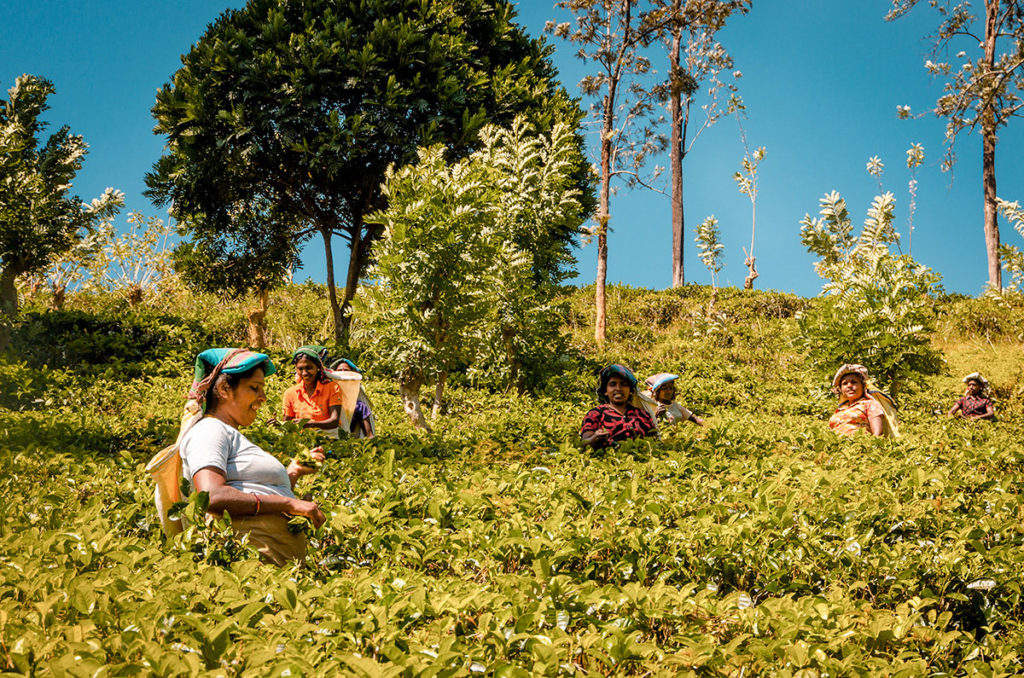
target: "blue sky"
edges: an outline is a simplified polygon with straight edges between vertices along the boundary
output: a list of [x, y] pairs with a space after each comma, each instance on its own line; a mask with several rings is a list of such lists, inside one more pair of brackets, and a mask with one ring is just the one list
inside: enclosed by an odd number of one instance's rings
[[[739, 86], [747, 107], [746, 131], [751, 147], [766, 146], [767, 154], [759, 172], [757, 286], [812, 295], [821, 288], [810, 257], [799, 244], [799, 222], [805, 213], [817, 214], [819, 197], [834, 189], [846, 197], [852, 218], [859, 225], [878, 187], [864, 169], [869, 157], [879, 155], [885, 163], [884, 187], [895, 194], [897, 227], [905, 233], [908, 201], [905, 152], [914, 141], [925, 145], [926, 163], [920, 170], [913, 250], [915, 257], [942, 274], [947, 291], [979, 294], [987, 277], [982, 228], [979, 136], [966, 134], [958, 145], [959, 161], [952, 176], [938, 169], [943, 151], [944, 122], [931, 116], [903, 122], [896, 117], [896, 105], [910, 105], [915, 112], [925, 112], [942, 90], [923, 70], [935, 17], [925, 5], [893, 24], [884, 22], [889, 0], [755, 0], [751, 13], [734, 19], [720, 36], [743, 76]], [[91, 146], [74, 191], [87, 201], [111, 185], [127, 193], [127, 209], [159, 213], [142, 195], [144, 174], [159, 156], [164, 142], [153, 134], [150, 110], [156, 91], [180, 65], [179, 59], [223, 9], [240, 3], [185, 0], [144, 2], [117, 0], [10, 0], [0, 4], [0, 86], [6, 91], [22, 72], [48, 77], [57, 87], [47, 118], [55, 127], [66, 123]], [[741, 247], [750, 243], [750, 204], [732, 181], [743, 154], [735, 119], [726, 118], [702, 136], [684, 164], [687, 231], [686, 275], [689, 281], [710, 282], [693, 245], [693, 228], [708, 214], [718, 217], [726, 250], [722, 284], [741, 285], [745, 272]], [[621, 189], [612, 199], [609, 281], [651, 288], [668, 287], [671, 277], [670, 205], [666, 196], [648, 191]], [[1000, 198], [1024, 201], [1024, 171], [1017, 159], [1024, 151], [1023, 119], [1002, 132], [996, 159]], [[547, 18], [562, 18], [549, 0], [520, 0], [520, 22], [532, 35], [540, 35]], [[555, 63], [568, 90], [575, 94], [584, 69], [570, 44], [555, 40]], [[315, 244], [305, 252], [303, 276], [323, 281], [322, 252]], [[592, 283], [596, 262], [594, 246], [579, 250], [579, 283]], [[1003, 241], [1021, 245], [1021, 237], [1002, 222]], [[343, 279], [345, 260], [336, 263], [338, 279]]]

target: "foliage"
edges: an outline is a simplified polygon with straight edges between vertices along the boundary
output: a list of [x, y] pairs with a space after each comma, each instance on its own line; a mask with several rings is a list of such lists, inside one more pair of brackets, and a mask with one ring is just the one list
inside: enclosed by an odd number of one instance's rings
[[[92, 376], [101, 375], [105, 378], [113, 378], [127, 370], [134, 374], [145, 373], [155, 368], [159, 371], [173, 370], [192, 364], [195, 354], [216, 343], [218, 338], [197, 323], [186, 323], [180, 317], [156, 314], [123, 313], [95, 315], [76, 310], [44, 312], [27, 312], [12, 334], [10, 351], [38, 369], [66, 369]], [[160, 364], [168, 357], [175, 362], [176, 368]]]
[[[1009, 294], [1019, 294], [1024, 292], [1024, 253], [1015, 245], [1004, 243], [1000, 245], [999, 253], [1001, 266], [1010, 276], [1010, 282], [1003, 285], [1003, 292]], [[1018, 234], [1024, 237], [1024, 210], [1017, 201], [1011, 202], [1004, 200], [998, 200], [999, 212], [1013, 225]]]
[[697, 228], [695, 240], [697, 244], [699, 257], [711, 275], [712, 287], [717, 290], [718, 275], [723, 266], [721, 255], [724, 246], [719, 239], [718, 220], [712, 215], [707, 217]]
[[557, 124], [548, 135], [538, 135], [520, 118], [507, 130], [487, 127], [482, 132], [483, 148], [466, 159], [449, 166], [440, 147], [421, 150], [419, 164], [390, 171], [384, 190], [391, 205], [370, 218], [385, 228], [369, 273], [372, 281], [357, 306], [365, 316], [354, 335], [368, 345], [369, 354], [397, 375], [413, 400], [420, 384], [438, 380], [440, 393], [447, 375], [463, 364], [471, 368], [473, 377], [501, 385], [522, 387], [561, 352], [560, 313], [554, 296], [573, 263], [563, 233], [577, 232], [585, 216], [572, 179], [573, 136], [567, 126]]
[[[9, 673], [259, 674], [734, 675], [1019, 674], [1024, 625], [1021, 513], [1024, 459], [1017, 437], [1023, 416], [1012, 402], [1000, 403], [1000, 422], [983, 426], [933, 417], [931, 403], [950, 404], [960, 376], [940, 376], [901, 408], [902, 440], [838, 440], [824, 426], [834, 400], [803, 366], [793, 315], [808, 303], [792, 294], [721, 289], [715, 334], [694, 336], [711, 290], [692, 284], [664, 292], [612, 286], [615, 332], [598, 353], [589, 342], [589, 324], [577, 331], [581, 357], [548, 382], [548, 395], [501, 393], [454, 384], [451, 416], [432, 435], [413, 432], [395, 404], [391, 383], [367, 381], [380, 426], [377, 439], [339, 441], [318, 475], [300, 481], [330, 515], [327, 524], [309, 534], [309, 565], [282, 570], [263, 564], [226, 521], [204, 520], [201, 492], [179, 509], [192, 517], [188, 533], [166, 542], [161, 535], [143, 462], [174, 438], [183, 395], [191, 379], [189, 343], [221, 342], [191, 323], [196, 301], [170, 297], [161, 315], [142, 306], [125, 318], [125, 301], [108, 293], [87, 300], [113, 317], [55, 320], [0, 365], [0, 569], [0, 666]], [[670, 369], [678, 374], [682, 402], [708, 416], [708, 427], [671, 429], [660, 438], [596, 457], [574, 444], [580, 419], [593, 402], [593, 367], [627, 358], [641, 376]], [[1024, 328], [1024, 311], [1011, 299], [939, 298], [951, 366], [980, 358], [998, 394], [1022, 386], [1020, 340], [996, 333], [981, 343], [972, 323], [1001, 321]], [[260, 421], [245, 433], [285, 461], [308, 443], [309, 431], [273, 428]], [[109, 341], [130, 335], [115, 351], [82, 351], [42, 365], [41, 356], [78, 334]], [[271, 308], [307, 309], [324, 289], [289, 285]], [[242, 327], [245, 309], [227, 302], [210, 313], [219, 327]], [[267, 414], [278, 412], [290, 374], [268, 378]], [[571, 318], [591, 308], [591, 290], [567, 292]], [[183, 324], [196, 332], [182, 345], [156, 338]], [[113, 352], [126, 368], [102, 374]], [[276, 360], [292, 347], [281, 342], [270, 349]], [[39, 313], [32, 323], [63, 315]]]
[[40, 117], [48, 109], [47, 98], [56, 91], [50, 81], [30, 75], [22, 75], [8, 92], [8, 100], [0, 103], [0, 313], [10, 316], [16, 312], [18, 300], [14, 281], [20, 276], [41, 272], [58, 257], [66, 253], [100, 224], [114, 215], [123, 204], [123, 194], [110, 188], [100, 197], [87, 204], [69, 193], [86, 151], [86, 145], [81, 136], [71, 134], [68, 126], [63, 126], [42, 143], [40, 137], [47, 125]]
[[[152, 196], [172, 205], [172, 214], [196, 243], [182, 254], [182, 262], [195, 257], [195, 270], [219, 261], [226, 276], [207, 281], [221, 289], [255, 290], [245, 284], [256, 271], [260, 285], [277, 279], [297, 261], [298, 246], [314, 235], [323, 238], [336, 339], [340, 340], [349, 322], [343, 316], [381, 228], [364, 220], [367, 214], [385, 207], [380, 189], [387, 167], [414, 161], [417, 147], [443, 144], [452, 159], [464, 156], [476, 148], [479, 130], [487, 123], [506, 123], [522, 112], [538, 125], [553, 124], [552, 115], [571, 117], [578, 108], [559, 87], [549, 60], [550, 50], [514, 24], [514, 8], [501, 0], [313, 0], [303, 3], [252, 0], [242, 9], [225, 11], [183, 59], [183, 66], [159, 92], [153, 109], [158, 132], [168, 136], [168, 151], [147, 178]], [[339, 303], [335, 289], [331, 237], [347, 240], [352, 251], [343, 300]], [[586, 167], [577, 163], [577, 178], [586, 184]]]
[[173, 229], [161, 219], [156, 217], [147, 217], [139, 212], [131, 212], [127, 218], [128, 229], [115, 237], [112, 226], [105, 229], [106, 243], [92, 265], [92, 284], [123, 296], [131, 307], [141, 304], [146, 295], [156, 294], [172, 273], [168, 239]]
[[861, 234], [855, 238], [845, 202], [836, 191], [821, 199], [821, 216], [814, 220], [807, 214], [801, 223], [801, 241], [818, 259], [814, 268], [825, 281], [821, 302], [804, 313], [800, 323], [802, 345], [809, 359], [824, 374], [844, 363], [862, 363], [880, 384], [898, 393], [911, 384], [922, 385], [924, 377], [938, 373], [942, 364], [941, 356], [931, 345], [930, 338], [935, 326], [934, 299], [930, 296], [936, 291], [940, 277], [907, 255], [895, 256], [890, 247], [899, 241], [893, 225], [893, 196], [889, 192], [874, 199]]
[[507, 129], [488, 127], [482, 134], [483, 148], [470, 158], [491, 187], [482, 206], [483, 229], [492, 239], [487, 277], [487, 312], [482, 327], [478, 329], [470, 376], [484, 383], [522, 389], [539, 384], [548, 368], [567, 349], [561, 329], [562, 308], [556, 297], [562, 283], [575, 274], [575, 260], [567, 246], [566, 234], [578, 234], [587, 214], [583, 194], [576, 188], [573, 171], [575, 137], [566, 125], [557, 125], [547, 134], [537, 135], [520, 120]]
[[66, 251], [54, 257], [45, 270], [29, 276], [28, 285], [35, 290], [45, 285], [50, 291], [53, 310], [63, 310], [67, 294], [76, 292], [88, 285], [90, 271], [103, 252], [104, 245], [109, 236], [108, 226], [110, 222], [106, 222], [86, 234]]

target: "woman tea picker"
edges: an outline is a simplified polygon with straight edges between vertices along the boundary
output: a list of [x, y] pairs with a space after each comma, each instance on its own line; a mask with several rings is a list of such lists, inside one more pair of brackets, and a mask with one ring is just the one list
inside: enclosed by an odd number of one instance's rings
[[966, 385], [966, 391], [964, 396], [957, 400], [949, 412], [949, 416], [957, 416], [972, 420], [991, 420], [995, 418], [994, 407], [989, 392], [989, 385], [986, 379], [977, 371], [964, 377], [963, 381]]
[[[259, 409], [265, 401], [264, 380], [276, 370], [266, 355], [242, 349], [210, 349], [199, 354], [196, 361], [196, 378], [189, 396], [205, 406], [205, 415], [188, 429], [179, 442], [183, 474], [194, 490], [209, 492], [209, 512], [215, 514], [230, 513], [234, 531], [246, 533], [265, 559], [277, 565], [305, 558], [305, 535], [288, 531], [288, 516], [305, 516], [317, 527], [324, 522], [325, 517], [316, 503], [297, 498], [292, 490], [298, 478], [317, 471], [292, 461], [288, 467], [247, 439], [239, 430], [255, 421]], [[318, 447], [310, 453], [320, 462], [325, 458]]]
[[342, 406], [342, 394], [339, 384], [330, 379], [325, 372], [323, 362], [327, 349], [319, 346], [301, 346], [293, 352], [292, 359], [296, 373], [296, 384], [285, 391], [283, 398], [283, 419], [288, 420], [303, 419], [307, 421], [303, 427], [322, 430], [337, 439]]
[[359, 385], [354, 405], [351, 414], [351, 419], [349, 429], [350, 435], [356, 438], [375, 438], [375, 419], [369, 398], [362, 385], [362, 372], [352, 361], [346, 358], [340, 358], [335, 362], [332, 370], [326, 370], [328, 376], [335, 380], [342, 380], [346, 382], [357, 381]]
[[837, 408], [829, 420], [829, 427], [839, 435], [852, 436], [862, 429], [875, 436], [899, 436], [895, 420], [895, 407], [889, 397], [882, 393], [869, 388], [867, 368], [858, 364], [844, 364], [835, 374], [832, 384], [832, 391], [840, 396]]
[[702, 427], [705, 421], [675, 401], [676, 393], [675, 381], [680, 377], [676, 374], [666, 373], [659, 373], [649, 377], [644, 381], [649, 390], [639, 394], [644, 406], [652, 417], [656, 424], [660, 426], [664, 423], [669, 425], [685, 421], [691, 421]]
[[656, 428], [652, 418], [640, 403], [636, 388], [637, 384], [636, 378], [630, 370], [623, 365], [613, 364], [600, 371], [597, 392], [599, 406], [591, 410], [586, 414], [581, 427], [581, 440], [596, 449], [606, 447], [625, 440], [656, 435]]

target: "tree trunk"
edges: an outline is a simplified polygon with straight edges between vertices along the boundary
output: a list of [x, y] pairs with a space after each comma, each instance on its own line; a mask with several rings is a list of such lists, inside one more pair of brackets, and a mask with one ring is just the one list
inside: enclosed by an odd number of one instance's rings
[[342, 317], [342, 335], [347, 343], [351, 322], [351, 303], [357, 289], [360, 276], [367, 261], [369, 238], [363, 236], [363, 228], [359, 226], [353, 230], [350, 252], [350, 257], [346, 277], [346, 284], [341, 307]]
[[428, 431], [432, 430], [426, 420], [421, 409], [419, 399], [419, 393], [422, 381], [418, 378], [404, 377], [399, 377], [399, 388], [404, 410], [415, 428]]
[[269, 292], [266, 290], [262, 290], [259, 295], [260, 306], [248, 309], [247, 314], [248, 328], [247, 326], [248, 341], [249, 345], [261, 349], [265, 348], [267, 343], [265, 317], [269, 306]]
[[144, 298], [144, 289], [137, 284], [133, 283], [129, 285], [127, 292], [127, 300], [130, 308], [134, 308], [141, 304]]
[[[673, 243], [672, 252], [672, 287], [679, 287], [685, 284], [684, 264], [685, 244], [685, 218], [683, 208], [683, 173], [682, 164], [684, 155], [683, 122], [681, 100], [681, 92], [677, 86], [671, 86], [670, 105], [671, 136], [669, 152], [669, 162], [671, 169], [671, 188], [672, 232]], [[676, 25], [673, 30], [673, 39], [670, 54], [670, 77], [675, 78], [679, 71], [680, 64], [679, 55], [682, 29], [680, 25]], [[675, 10], [679, 11], [678, 2]]]
[[53, 310], [60, 311], [64, 309], [66, 298], [66, 285], [63, 284], [53, 285], [52, 292], [52, 306]]
[[[988, 265], [989, 286], [996, 291], [1002, 291], [1001, 276], [1001, 267], [998, 253], [1000, 241], [998, 222], [995, 163], [996, 137], [995, 100], [986, 101], [981, 114], [981, 124], [983, 147], [984, 228]], [[996, 30], [1000, 2], [987, 0], [984, 51], [984, 69], [988, 78], [994, 77], [995, 64]]]
[[596, 308], [595, 331], [595, 340], [599, 345], [606, 340], [606, 288], [607, 268], [610, 185], [611, 141], [613, 113], [610, 102], [610, 93], [605, 104], [605, 117], [601, 141], [601, 172], [597, 223], [598, 243], [598, 254], [595, 287], [595, 304]]
[[12, 318], [17, 312], [18, 308], [18, 297], [17, 288], [15, 282], [18, 275], [12, 267], [6, 267], [0, 274], [0, 312]]
[[346, 339], [342, 310], [339, 304], [335, 285], [332, 246], [331, 242], [332, 232], [330, 228], [321, 227], [320, 232], [324, 242], [326, 265], [326, 277], [330, 304], [334, 326], [334, 337], [336, 342], [341, 343]]
[[433, 403], [431, 411], [431, 419], [435, 421], [440, 413], [443, 402], [444, 391], [446, 386], [447, 372], [443, 372], [438, 375], [436, 383]]
[[525, 380], [522, 370], [523, 364], [521, 359], [517, 354], [515, 350], [513, 340], [515, 337], [515, 331], [507, 327], [502, 330], [502, 335], [506, 356], [507, 363], [510, 371], [508, 387], [515, 387], [520, 394], [525, 393]]
[[749, 290], [753, 289], [754, 280], [760, 276], [756, 269], [755, 259], [752, 255], [747, 253], [746, 249], [744, 248], [745, 257], [744, 264], [748, 269], [748, 273], [744, 280], [744, 289]]

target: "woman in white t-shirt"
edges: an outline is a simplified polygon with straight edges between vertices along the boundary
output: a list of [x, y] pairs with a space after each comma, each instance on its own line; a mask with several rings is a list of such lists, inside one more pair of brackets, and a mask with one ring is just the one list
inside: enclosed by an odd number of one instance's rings
[[649, 389], [641, 394], [641, 398], [645, 406], [659, 427], [665, 424], [673, 424], [685, 421], [691, 421], [703, 427], [704, 420], [677, 402], [675, 402], [676, 392], [675, 382], [680, 376], [669, 373], [659, 373], [648, 377], [644, 382]]
[[[209, 512], [218, 515], [227, 511], [231, 516], [234, 531], [249, 533], [250, 540], [266, 559], [278, 565], [305, 558], [305, 535], [291, 533], [287, 528], [288, 516], [305, 516], [317, 527], [326, 519], [317, 504], [296, 497], [292, 489], [299, 478], [317, 471], [292, 461], [288, 467], [247, 439], [238, 429], [250, 425], [265, 401], [264, 379], [276, 370], [266, 355], [241, 349], [210, 349], [200, 354], [196, 362], [196, 378], [190, 396], [205, 405], [205, 416], [191, 427], [181, 440], [180, 451], [184, 476], [195, 490], [209, 492]], [[320, 462], [325, 458], [318, 447], [312, 455]]]

